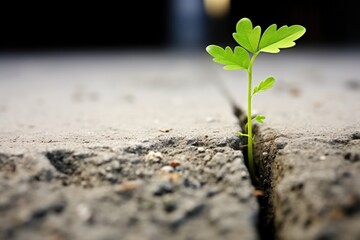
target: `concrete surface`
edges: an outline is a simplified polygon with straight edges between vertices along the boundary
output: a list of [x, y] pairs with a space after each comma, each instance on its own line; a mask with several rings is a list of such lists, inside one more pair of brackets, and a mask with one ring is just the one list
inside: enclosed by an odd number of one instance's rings
[[[257, 193], [251, 184], [240, 149], [241, 141], [236, 134], [240, 126], [227, 97], [231, 96], [240, 107], [246, 106], [246, 76], [244, 72], [223, 70], [204, 53], [192, 55], [188, 54], [152, 52], [144, 53], [116, 53], [10, 56], [2, 56], [0, 62], [0, 227], [0, 239], [38, 239], [39, 235], [55, 239], [120, 239], [168, 239], [268, 239], [256, 227], [260, 208], [256, 200]], [[277, 79], [273, 89], [255, 96], [253, 104], [254, 112], [267, 115], [266, 123], [259, 127], [256, 149], [259, 164], [265, 171], [261, 173], [265, 188], [269, 223], [274, 222], [275, 239], [359, 239], [360, 183], [359, 179], [360, 133], [360, 52], [344, 50], [286, 49], [275, 55], [261, 54], [254, 64], [254, 84], [271, 74]]]
[[208, 59], [198, 56], [162, 53], [147, 53], [143, 55], [134, 53], [106, 54], [99, 53], [86, 55], [3, 56], [0, 65], [1, 112], [0, 123], [0, 239], [220, 239], [258, 239], [256, 227], [259, 209], [253, 187], [239, 147], [241, 143], [236, 133], [239, 128], [237, 120], [231, 113], [231, 108], [212, 82], [206, 79], [206, 68], [209, 64]]
[[[360, 239], [360, 165], [360, 52], [356, 50], [338, 51], [331, 49], [318, 50], [314, 49], [298, 52], [294, 49], [282, 50], [278, 55], [260, 55], [254, 67], [254, 78], [259, 81], [270, 75], [274, 76], [277, 80], [273, 89], [255, 96], [253, 106], [257, 113], [267, 116], [266, 122], [260, 126], [258, 137], [257, 155], [265, 169], [264, 178], [264, 185], [268, 187], [270, 204], [274, 212], [275, 235], [277, 239]], [[219, 72], [227, 81], [228, 87], [237, 98], [239, 102], [245, 102], [245, 96], [236, 95], [239, 89], [245, 89], [246, 83], [237, 81], [235, 74], [229, 76]]]
[[56, 147], [91, 147], [104, 145], [113, 147], [127, 143], [133, 143], [165, 135], [160, 129], [172, 129], [170, 134], [186, 136], [212, 134], [229, 136], [236, 125], [236, 120], [229, 113], [230, 108], [215, 87], [206, 78], [206, 68], [209, 64], [208, 59], [175, 54], [149, 53], [142, 54], [121, 52], [120, 54], [106, 54], [102, 53], [73, 55], [43, 55], [16, 57], [3, 57], [1, 61], [1, 142], [1, 150], [8, 152], [16, 152], [34, 148], [41, 150]]

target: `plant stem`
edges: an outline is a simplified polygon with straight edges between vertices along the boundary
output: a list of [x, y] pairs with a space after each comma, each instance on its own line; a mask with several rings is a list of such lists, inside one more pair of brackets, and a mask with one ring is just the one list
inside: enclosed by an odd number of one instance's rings
[[247, 71], [248, 75], [248, 107], [247, 124], [248, 144], [248, 160], [250, 175], [254, 178], [252, 179], [256, 179], [255, 164], [254, 165], [253, 152], [253, 148], [252, 127], [252, 112], [251, 114], [252, 106], [252, 69], [253, 63], [259, 52], [258, 52], [253, 55], [249, 64], [249, 67]]

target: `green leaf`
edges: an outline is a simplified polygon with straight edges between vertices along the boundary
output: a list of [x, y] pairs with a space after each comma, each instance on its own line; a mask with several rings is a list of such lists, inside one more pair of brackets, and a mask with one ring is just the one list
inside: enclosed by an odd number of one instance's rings
[[247, 69], [249, 65], [250, 60], [249, 53], [243, 48], [238, 46], [234, 48], [234, 53], [230, 47], [226, 47], [225, 49], [216, 45], [210, 45], [206, 47], [206, 51], [213, 57], [213, 61], [219, 64], [223, 64], [225, 70], [234, 70]]
[[260, 92], [263, 92], [269, 89], [273, 86], [275, 82], [275, 78], [270, 76], [266, 79], [260, 82], [258, 86], [254, 87], [253, 93], [253, 97], [256, 93]]
[[243, 18], [238, 21], [238, 22], [236, 26], [236, 31], [237, 32], [233, 33], [233, 37], [237, 43], [243, 47], [250, 52], [253, 53], [257, 52], [261, 33], [261, 27], [257, 25], [254, 29], [251, 20], [247, 18]]
[[263, 123], [266, 117], [262, 115], [258, 115], [253, 119], [256, 121], [260, 123]]
[[300, 25], [293, 25], [289, 27], [286, 24], [277, 30], [277, 24], [273, 24], [267, 28], [263, 34], [260, 41], [259, 47], [259, 51], [263, 52], [272, 53], [278, 53], [280, 50], [280, 48], [289, 48], [295, 45], [294, 41], [301, 37], [306, 31], [304, 27]]

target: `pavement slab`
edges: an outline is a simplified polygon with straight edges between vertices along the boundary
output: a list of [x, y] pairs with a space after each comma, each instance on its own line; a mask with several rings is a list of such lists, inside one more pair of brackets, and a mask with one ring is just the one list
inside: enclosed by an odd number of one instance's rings
[[241, 139], [236, 133], [239, 128], [238, 121], [231, 111], [231, 107], [213, 83], [206, 79], [209, 62], [204, 56], [168, 53], [123, 53], [59, 54], [3, 56], [0, 61], [0, 127], [0, 239], [221, 239], [257, 239], [258, 205], [240, 147]]
[[[257, 139], [256, 154], [258, 163], [262, 170], [263, 187], [267, 189], [268, 218], [273, 220], [275, 239], [359, 239], [360, 213], [360, 167], [359, 163], [360, 149], [360, 68], [360, 51], [336, 51], [329, 49], [311, 49], [295, 53], [284, 50], [279, 54], [259, 56], [254, 68], [255, 79], [263, 79], [272, 74], [277, 80], [273, 90], [254, 96], [254, 106], [256, 113], [267, 116], [266, 122], [256, 128]], [[246, 82], [236, 82], [234, 73], [229, 76], [219, 72], [224, 78], [228, 88], [241, 104], [245, 102], [245, 97], [237, 95], [234, 89], [245, 89]]]

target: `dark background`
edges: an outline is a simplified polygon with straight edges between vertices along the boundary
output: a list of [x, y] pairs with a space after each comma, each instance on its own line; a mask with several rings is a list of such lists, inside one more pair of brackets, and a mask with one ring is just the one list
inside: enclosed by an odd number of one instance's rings
[[[284, 25], [300, 24], [306, 27], [307, 33], [301, 38], [302, 46], [358, 46], [360, 39], [358, 8], [354, 6], [354, 1], [347, 0], [337, 1], [326, 1], [322, 3], [318, 1], [246, 1], [232, 0], [230, 11], [222, 17], [212, 18], [206, 15], [203, 9], [199, 8], [202, 4], [202, 0], [189, 0], [198, 3], [197, 15], [188, 16], [179, 14], [179, 4], [182, 0], [136, 1], [119, 1], [113, 4], [84, 2], [71, 3], [59, 2], [31, 4], [16, 2], [8, 5], [2, 4], [0, 12], [0, 52], [6, 52], [96, 50], [112, 50], [167, 49], [171, 48], [194, 49], [202, 49], [209, 44], [234, 44], [231, 34], [235, 29], [236, 22], [243, 17], [249, 17], [254, 24], [262, 26], [262, 31], [271, 24], [275, 23], [279, 26]], [[188, 38], [184, 37], [190, 34]]]

